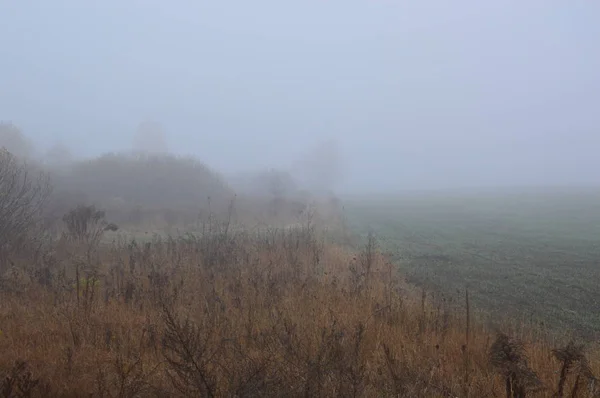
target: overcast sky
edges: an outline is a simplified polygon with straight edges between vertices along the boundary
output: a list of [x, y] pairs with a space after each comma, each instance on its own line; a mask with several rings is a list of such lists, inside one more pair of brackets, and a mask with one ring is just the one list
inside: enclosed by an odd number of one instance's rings
[[600, 185], [600, 1], [407, 1], [393, 0], [247, 1], [82, 0], [24, 1], [0, 0], [0, 120], [12, 120], [42, 147], [61, 141], [83, 155], [130, 148], [135, 127], [145, 118], [159, 120], [168, 131], [171, 150], [192, 154], [226, 172], [270, 165], [285, 167], [303, 150], [322, 139], [337, 139], [345, 159], [343, 189], [366, 190], [521, 185]]

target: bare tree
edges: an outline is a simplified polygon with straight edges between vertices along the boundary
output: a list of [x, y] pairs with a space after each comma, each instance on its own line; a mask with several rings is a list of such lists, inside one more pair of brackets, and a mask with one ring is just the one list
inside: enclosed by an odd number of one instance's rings
[[51, 192], [50, 180], [46, 173], [34, 171], [24, 163], [20, 161], [5, 148], [0, 148], [0, 269], [6, 262], [9, 254], [21, 250], [26, 244], [39, 220], [44, 206]]
[[323, 194], [333, 190], [343, 177], [342, 168], [342, 160], [339, 146], [335, 140], [327, 140], [318, 143], [307, 152], [304, 155], [295, 165], [295, 175], [304, 187], [308, 189], [314, 193]]
[[134, 145], [134, 151], [153, 154], [160, 153], [168, 153], [168, 146], [164, 129], [161, 123], [154, 121], [144, 121], [139, 125], [134, 137], [133, 147]]
[[17, 126], [9, 122], [0, 122], [0, 147], [6, 148], [10, 153], [19, 158], [26, 159], [30, 158], [33, 154], [34, 149], [33, 145]]

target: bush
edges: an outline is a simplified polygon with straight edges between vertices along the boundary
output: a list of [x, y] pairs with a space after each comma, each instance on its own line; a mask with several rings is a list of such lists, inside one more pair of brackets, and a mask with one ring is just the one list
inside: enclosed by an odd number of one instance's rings
[[109, 207], [118, 207], [130, 209], [139, 206], [147, 209], [196, 207], [205, 202], [209, 196], [217, 203], [227, 203], [234, 195], [219, 175], [198, 160], [166, 154], [107, 154], [97, 158], [74, 163], [69, 173], [58, 176], [57, 189], [80, 192], [105, 208], [110, 214]]

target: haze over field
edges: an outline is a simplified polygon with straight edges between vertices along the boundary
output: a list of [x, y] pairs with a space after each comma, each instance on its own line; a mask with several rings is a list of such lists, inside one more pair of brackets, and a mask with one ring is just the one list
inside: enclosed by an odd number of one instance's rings
[[145, 119], [160, 121], [168, 133], [168, 148], [177, 153], [192, 154], [225, 174], [266, 167], [291, 168], [304, 151], [323, 140], [333, 140], [341, 151], [341, 173], [330, 183], [340, 192], [355, 192], [460, 187], [551, 185], [596, 185], [600, 182], [598, 148], [600, 144], [600, 97], [599, 4], [595, 2], [409, 2], [393, 1], [211, 2], [119, 1], [86, 2], [59, 0], [48, 2], [1, 2], [0, 119], [15, 122], [42, 151], [58, 142], [68, 145], [76, 155], [87, 156], [130, 148], [135, 127]]
[[600, 3], [596, 1], [446, 1], [354, 0], [262, 1], [70, 0], [36, 1], [0, 0], [0, 391], [2, 396], [237, 397], [600, 397], [600, 156]]

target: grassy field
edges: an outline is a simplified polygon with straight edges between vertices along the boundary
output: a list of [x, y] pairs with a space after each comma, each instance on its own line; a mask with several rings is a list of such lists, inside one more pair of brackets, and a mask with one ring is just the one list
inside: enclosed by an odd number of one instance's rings
[[391, 253], [404, 274], [416, 284], [451, 295], [469, 288], [475, 308], [490, 315], [490, 320], [508, 312], [513, 316], [517, 313], [523, 318], [545, 323], [556, 330], [570, 330], [579, 335], [590, 338], [600, 334], [600, 222], [600, 191], [531, 190], [506, 192], [411, 194], [350, 199], [346, 201], [345, 212], [350, 228], [363, 234], [373, 230], [383, 249]]

